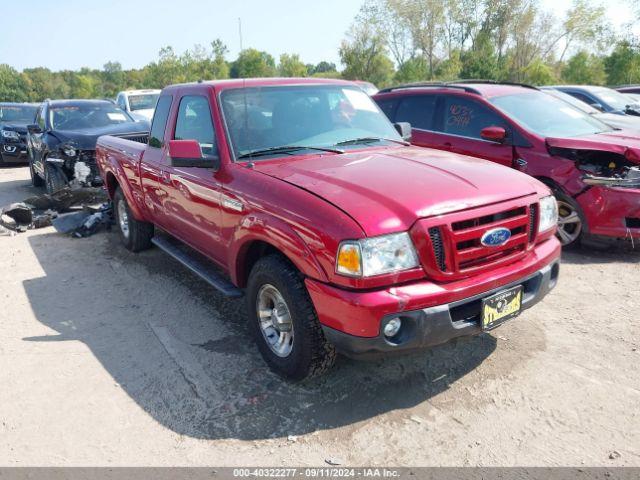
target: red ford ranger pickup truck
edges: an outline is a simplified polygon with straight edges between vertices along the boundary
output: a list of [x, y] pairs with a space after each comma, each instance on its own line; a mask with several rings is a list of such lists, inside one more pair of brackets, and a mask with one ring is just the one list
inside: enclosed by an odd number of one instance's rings
[[135, 252], [156, 244], [228, 296], [246, 296], [249, 324], [261, 353], [271, 368], [290, 379], [300, 379], [324, 372], [333, 364], [337, 351], [353, 356], [367, 356], [419, 349], [492, 328], [538, 302], [558, 283], [560, 247], [555, 235], [558, 207], [548, 188], [532, 177], [487, 161], [408, 145], [409, 124], [392, 125], [362, 89], [350, 82], [315, 79], [245, 79], [169, 86], [159, 96], [147, 145], [109, 136], [98, 138], [97, 162], [114, 206], [115, 218], [124, 246]]
[[514, 168], [533, 176], [551, 188], [557, 198], [559, 210], [558, 234], [564, 246], [582, 242], [605, 244], [625, 242], [633, 246], [640, 238], [640, 139], [637, 132], [615, 129], [565, 102], [534, 87], [493, 82], [461, 81], [442, 84], [419, 84], [400, 86], [381, 91], [374, 99], [393, 122], [410, 122], [413, 128], [412, 141], [415, 145], [471, 155]]

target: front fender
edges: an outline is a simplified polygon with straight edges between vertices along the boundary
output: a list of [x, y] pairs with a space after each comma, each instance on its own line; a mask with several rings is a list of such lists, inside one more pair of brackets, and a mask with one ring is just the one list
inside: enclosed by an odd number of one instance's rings
[[230, 242], [228, 263], [231, 267], [230, 272], [231, 278], [234, 284], [242, 286], [249, 273], [246, 268], [247, 256], [252, 245], [256, 242], [263, 242], [275, 248], [289, 259], [304, 276], [323, 282], [328, 282], [327, 275], [307, 245], [290, 224], [274, 216], [264, 213], [250, 213], [242, 219], [234, 231]]

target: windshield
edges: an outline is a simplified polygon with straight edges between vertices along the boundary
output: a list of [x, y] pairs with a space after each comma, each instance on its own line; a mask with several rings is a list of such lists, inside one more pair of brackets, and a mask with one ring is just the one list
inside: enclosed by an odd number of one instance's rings
[[[233, 150], [237, 157], [256, 151], [283, 146], [333, 147], [340, 143], [358, 139], [362, 139], [343, 148], [356, 148], [371, 144], [371, 138], [397, 142], [402, 140], [393, 126], [366, 93], [354, 86], [330, 85], [307, 85], [303, 86], [289, 86], [263, 87], [227, 90], [221, 94], [222, 107]], [[283, 154], [274, 151], [273, 155]]]
[[133, 121], [125, 112], [115, 105], [106, 103], [102, 104], [89, 103], [87, 104], [82, 104], [59, 106], [55, 106], [50, 109], [51, 124], [54, 129], [71, 130], [87, 129], [125, 123]]
[[588, 114], [596, 114], [601, 112], [584, 102], [564, 92], [554, 89], [550, 89], [542, 88], [544, 92], [570, 104], [576, 108]]
[[544, 137], [573, 137], [598, 133], [606, 131], [612, 131], [613, 129], [595, 118], [548, 94], [540, 91], [533, 91], [525, 93], [495, 97], [490, 100], [493, 104], [522, 125], [533, 132]]
[[601, 99], [601, 101], [609, 105], [616, 110], [625, 110], [627, 106], [636, 103], [624, 95], [614, 90], [605, 88], [593, 89], [592, 93]]
[[130, 110], [132, 111], [150, 109], [154, 109], [160, 94], [140, 94], [138, 95], [132, 95], [128, 96], [129, 106]]
[[0, 106], [0, 122], [12, 122], [28, 124], [33, 122], [36, 114], [37, 108], [36, 106], [9, 105]]

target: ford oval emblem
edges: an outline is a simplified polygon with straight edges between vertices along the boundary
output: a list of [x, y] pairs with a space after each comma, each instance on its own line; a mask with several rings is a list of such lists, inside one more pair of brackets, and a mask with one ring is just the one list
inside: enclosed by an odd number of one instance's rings
[[504, 245], [511, 237], [511, 231], [506, 228], [501, 227], [486, 231], [481, 238], [482, 245], [489, 247], [498, 247]]

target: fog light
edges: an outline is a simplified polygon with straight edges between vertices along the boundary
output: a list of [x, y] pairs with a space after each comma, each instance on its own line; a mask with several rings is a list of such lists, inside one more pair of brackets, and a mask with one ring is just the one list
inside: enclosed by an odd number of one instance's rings
[[394, 337], [398, 333], [400, 329], [402, 324], [400, 318], [394, 318], [387, 322], [384, 328], [384, 335], [389, 338]]

